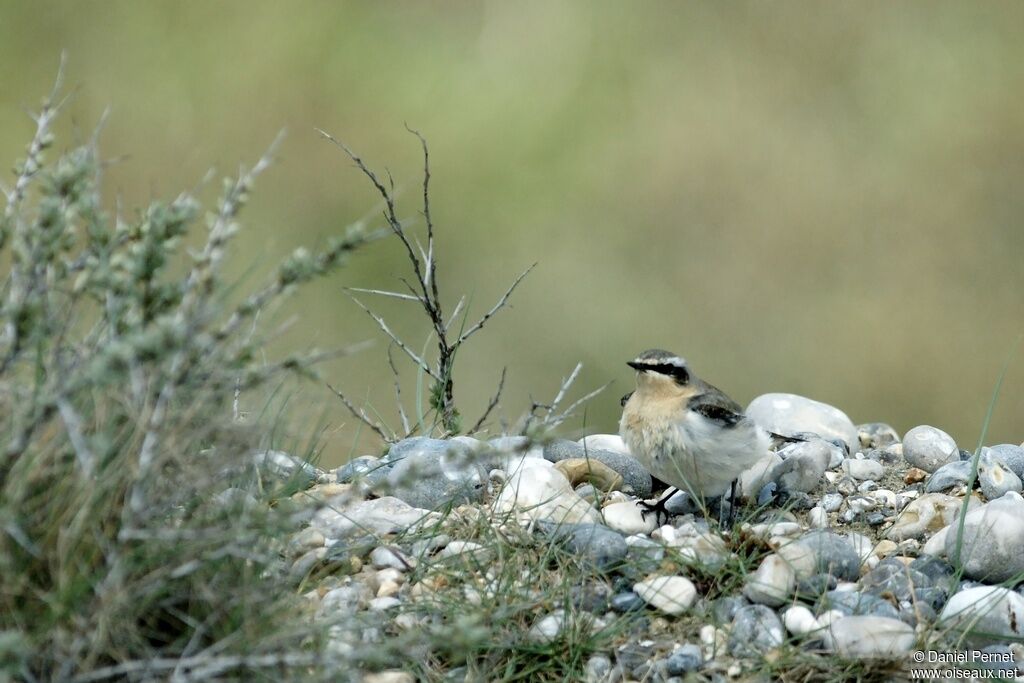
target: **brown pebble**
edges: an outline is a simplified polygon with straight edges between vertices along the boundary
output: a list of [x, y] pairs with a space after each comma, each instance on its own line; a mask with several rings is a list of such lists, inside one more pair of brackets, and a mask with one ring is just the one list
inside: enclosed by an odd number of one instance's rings
[[908, 484], [917, 483], [923, 481], [928, 477], [928, 473], [920, 468], [912, 467], [906, 471], [904, 478], [904, 482]]

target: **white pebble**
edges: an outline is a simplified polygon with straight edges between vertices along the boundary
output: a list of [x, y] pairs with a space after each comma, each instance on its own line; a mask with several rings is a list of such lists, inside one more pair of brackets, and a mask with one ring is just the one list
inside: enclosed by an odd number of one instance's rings
[[690, 580], [681, 576], [659, 576], [633, 584], [633, 590], [647, 603], [666, 614], [675, 615], [681, 614], [691, 607], [696, 598], [696, 588]]

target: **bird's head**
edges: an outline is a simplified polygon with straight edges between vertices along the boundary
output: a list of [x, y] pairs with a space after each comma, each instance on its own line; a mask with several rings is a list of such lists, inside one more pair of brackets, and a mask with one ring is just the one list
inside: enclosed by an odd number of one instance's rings
[[638, 392], [658, 394], [672, 396], [692, 393], [691, 376], [685, 359], [673, 353], [659, 349], [652, 349], [643, 352], [627, 364], [636, 371]]

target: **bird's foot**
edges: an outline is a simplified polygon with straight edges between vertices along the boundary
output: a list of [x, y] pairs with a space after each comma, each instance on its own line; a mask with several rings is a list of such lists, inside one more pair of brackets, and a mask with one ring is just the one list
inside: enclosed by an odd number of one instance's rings
[[637, 501], [641, 509], [641, 513], [645, 520], [649, 514], [655, 514], [655, 523], [660, 525], [669, 521], [671, 515], [666, 506], [668, 500], [675, 494], [671, 493], [668, 495], [664, 495], [654, 503], [646, 501]]

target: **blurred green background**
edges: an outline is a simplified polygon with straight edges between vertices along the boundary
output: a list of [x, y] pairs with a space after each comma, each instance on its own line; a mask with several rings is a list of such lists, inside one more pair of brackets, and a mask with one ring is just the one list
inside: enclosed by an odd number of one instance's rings
[[[1024, 4], [1013, 2], [658, 3], [118, 2], [0, 2], [0, 159], [13, 163], [31, 135], [26, 112], [48, 91], [62, 49], [68, 50], [68, 82], [78, 88], [64, 123], [67, 135], [87, 136], [105, 108], [112, 111], [102, 139], [106, 155], [125, 158], [106, 172], [107, 195], [132, 208], [195, 186], [210, 166], [227, 173], [257, 157], [283, 126], [289, 131], [277, 165], [259, 182], [231, 268], [238, 274], [255, 264], [262, 273], [299, 244], [316, 244], [378, 208], [372, 189], [344, 157], [312, 130], [320, 126], [348, 142], [376, 169], [389, 168], [402, 188], [402, 215], [417, 217], [420, 150], [403, 123], [421, 129], [431, 143], [442, 292], [451, 308], [461, 292], [470, 294], [474, 313], [486, 311], [518, 271], [540, 261], [512, 302], [462, 353], [455, 383], [459, 404], [472, 421], [493, 391], [502, 366], [510, 373], [499, 413], [514, 421], [534, 399], [549, 400], [577, 360], [586, 365], [574, 395], [613, 379], [616, 383], [565, 430], [616, 431], [620, 397], [633, 383], [624, 361], [652, 345], [677, 350], [704, 376], [744, 403], [762, 392], [792, 391], [833, 403], [858, 422], [888, 420], [902, 432], [918, 423], [934, 423], [973, 449], [998, 372], [1024, 321], [1024, 191]], [[372, 322], [340, 293], [343, 286], [394, 288], [407, 270], [396, 240], [373, 245], [344, 272], [296, 296], [290, 309], [302, 317], [281, 342], [331, 347], [379, 337]], [[299, 435], [325, 412], [331, 424], [325, 462], [379, 449], [324, 389], [308, 385], [292, 403], [292, 430]], [[394, 419], [392, 385], [382, 344], [326, 368], [333, 383]], [[1024, 352], [1010, 366], [988, 442], [1024, 440]], [[419, 348], [427, 332], [418, 313], [389, 301], [379, 308]], [[416, 387], [412, 373], [405, 373], [407, 395]]]

